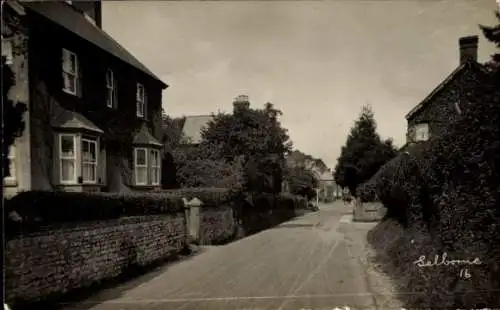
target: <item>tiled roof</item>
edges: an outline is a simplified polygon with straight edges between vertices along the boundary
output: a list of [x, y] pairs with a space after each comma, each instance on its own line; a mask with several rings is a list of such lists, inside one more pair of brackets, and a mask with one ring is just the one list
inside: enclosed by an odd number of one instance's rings
[[52, 126], [56, 128], [69, 129], [83, 129], [99, 133], [103, 133], [103, 131], [93, 123], [82, 115], [76, 112], [67, 110], [59, 106], [55, 106], [52, 116]]
[[22, 5], [30, 11], [35, 12], [70, 31], [116, 57], [142, 71], [162, 83], [164, 88], [169, 87], [136, 58], [103, 30], [90, 23], [83, 14], [79, 12], [71, 6], [61, 1], [33, 1], [31, 2], [22, 2]]
[[407, 120], [414, 116], [418, 112], [422, 110], [437, 94], [452, 82], [455, 78], [457, 76], [463, 71], [468, 68], [475, 68], [480, 70], [485, 73], [487, 72], [484, 66], [477, 62], [473, 60], [463, 63], [447, 76], [447, 78], [438, 85], [428, 96], [411, 110], [405, 117]]
[[136, 145], [150, 145], [163, 146], [157, 139], [153, 137], [153, 136], [149, 131], [147, 126], [143, 123], [140, 128], [135, 134], [133, 138], [133, 144]]
[[210, 115], [199, 115], [197, 116], [187, 116], [185, 119], [184, 125], [182, 130], [183, 134], [188, 140], [189, 143], [195, 144], [200, 143], [202, 139], [201, 132], [204, 127], [214, 118]]

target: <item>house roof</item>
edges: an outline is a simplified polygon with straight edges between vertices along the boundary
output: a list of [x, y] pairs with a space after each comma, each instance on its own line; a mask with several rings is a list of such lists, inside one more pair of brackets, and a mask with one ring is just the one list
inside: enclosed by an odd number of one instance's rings
[[70, 5], [63, 2], [57, 1], [50, 2], [46, 1], [35, 1], [31, 2], [22, 2], [22, 5], [29, 10], [39, 14], [70, 31], [100, 48], [125, 62], [143, 72], [162, 83], [164, 89], [169, 86], [162, 81], [143, 64], [102, 29], [94, 25], [87, 20], [84, 15]]
[[487, 72], [484, 66], [473, 60], [470, 60], [463, 63], [447, 76], [445, 80], [440, 83], [428, 96], [411, 110], [405, 117], [407, 120], [413, 117], [417, 113], [427, 106], [435, 96], [453, 81], [460, 73], [464, 71], [468, 68], [475, 68], [482, 71], [486, 73]]
[[200, 143], [202, 139], [201, 132], [204, 127], [214, 118], [210, 115], [199, 115], [197, 116], [187, 116], [185, 119], [184, 125], [182, 129], [183, 134], [189, 141], [189, 143], [195, 144]]
[[144, 122], [139, 129], [135, 134], [133, 138], [133, 144], [136, 145], [150, 145], [163, 146], [163, 144], [158, 141], [149, 131], [148, 128]]
[[67, 110], [59, 106], [55, 106], [52, 116], [52, 126], [56, 128], [65, 129], [83, 129], [99, 133], [103, 133], [103, 131], [92, 122], [82, 115], [76, 112]]

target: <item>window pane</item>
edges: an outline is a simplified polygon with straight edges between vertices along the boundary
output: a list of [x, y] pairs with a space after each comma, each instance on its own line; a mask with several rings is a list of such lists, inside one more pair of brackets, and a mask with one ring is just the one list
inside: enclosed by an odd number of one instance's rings
[[147, 168], [145, 167], [136, 167], [136, 171], [135, 169], [136, 175], [136, 183], [139, 184], [146, 184], [147, 182]]
[[143, 86], [139, 84], [138, 86], [137, 84], [137, 92], [136, 97], [137, 95], [137, 101], [143, 101], [144, 97], [144, 90]]
[[137, 115], [142, 116], [144, 115], [144, 106], [143, 102], [139, 101], [137, 101]]
[[146, 165], [146, 151], [143, 149], [137, 149], [136, 152], [136, 165]]
[[73, 75], [67, 73], [63, 73], [64, 86], [64, 90], [65, 89], [71, 92], [76, 92], [76, 77]]
[[61, 136], [61, 155], [64, 157], [68, 157], [66, 156], [73, 157], [74, 155], [74, 137], [72, 136]]
[[96, 144], [95, 142], [85, 141], [86, 140], [82, 141], [82, 160], [85, 162], [89, 162], [94, 163], [96, 160]]
[[61, 171], [62, 181], [72, 181], [74, 180], [75, 166], [74, 160], [65, 159], [61, 159]]
[[77, 66], [77, 62], [76, 55], [74, 54], [70, 54], [69, 57], [69, 62], [70, 68], [69, 66], [70, 72], [75, 73], [76, 71]]
[[158, 151], [154, 150], [152, 150], [150, 151], [151, 157], [151, 166], [158, 166], [159, 162], [158, 157], [159, 157], [158, 155]]
[[154, 185], [159, 183], [159, 170], [158, 168], [155, 168], [151, 169], [151, 178], [150, 183]]
[[83, 181], [96, 181], [96, 165], [94, 164], [84, 163], [82, 166], [82, 177]]
[[106, 82], [108, 87], [112, 88], [114, 84], [113, 73], [111, 70], [107, 70], [106, 78]]

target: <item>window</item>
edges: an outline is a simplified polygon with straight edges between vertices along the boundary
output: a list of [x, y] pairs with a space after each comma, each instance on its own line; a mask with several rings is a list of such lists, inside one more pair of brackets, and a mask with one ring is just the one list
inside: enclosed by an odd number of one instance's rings
[[78, 62], [76, 54], [73, 53], [63, 48], [63, 91], [64, 91], [70, 94], [76, 95], [77, 91], [78, 77]]
[[136, 115], [139, 117], [144, 117], [145, 113], [146, 103], [146, 95], [144, 87], [142, 84], [137, 84], [136, 97]]
[[145, 148], [136, 148], [135, 151], [134, 162], [135, 180], [136, 185], [147, 185], [147, 174], [148, 166], [147, 153], [147, 149]]
[[417, 124], [415, 127], [415, 140], [418, 141], [424, 141], [428, 140], [429, 136], [429, 127], [427, 123], [423, 123], [421, 124]]
[[97, 179], [97, 141], [94, 140], [82, 139], [82, 179], [83, 183], [96, 183]]
[[159, 185], [160, 183], [160, 170], [161, 172], [160, 163], [160, 154], [158, 150], [153, 150], [154, 149], [150, 150], [150, 152], [151, 157], [150, 182], [151, 185]]
[[6, 38], [2, 36], [1, 39], [2, 43], [1, 48], [2, 48], [1, 55], [6, 58], [6, 64], [11, 65], [13, 62], [13, 56], [12, 43], [12, 39], [10, 38]]
[[15, 183], [17, 178], [16, 175], [16, 155], [15, 157], [16, 151], [16, 146], [12, 145], [9, 149], [8, 159], [9, 163], [9, 176], [5, 176], [4, 179], [5, 183]]
[[76, 183], [76, 136], [74, 135], [61, 134], [59, 137], [59, 145], [60, 167], [60, 179], [61, 183]]
[[116, 81], [114, 73], [112, 70], [108, 69], [106, 73], [106, 80], [107, 94], [106, 103], [107, 107], [112, 108], [116, 107], [117, 94], [116, 89]]

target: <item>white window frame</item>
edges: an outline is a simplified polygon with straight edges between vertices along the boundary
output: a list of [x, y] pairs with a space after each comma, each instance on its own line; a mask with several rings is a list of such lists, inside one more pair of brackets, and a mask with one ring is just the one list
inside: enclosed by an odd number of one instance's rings
[[16, 183], [17, 179], [17, 167], [16, 156], [16, 152], [17, 146], [16, 148], [15, 144], [9, 147], [9, 152], [8, 156], [9, 164], [9, 169], [10, 175], [5, 177], [4, 178], [4, 184], [8, 185], [12, 185]]
[[[138, 185], [148, 185], [149, 175], [148, 176], [149, 171], [148, 166], [149, 163], [148, 158], [148, 148], [141, 147], [138, 147], [134, 148], [134, 166], [135, 184]], [[137, 168], [141, 168], [145, 169], [146, 173], [145, 181], [143, 182], [138, 182], [138, 177]], [[138, 165], [138, 157], [137, 155], [139, 151], [144, 151], [145, 159], [145, 164]]]
[[[160, 151], [156, 149], [150, 149], [151, 159], [150, 171], [150, 175], [151, 185], [158, 185], [160, 184], [161, 176], [161, 166]], [[153, 177], [156, 175], [152, 172], [156, 172], [157, 180], [153, 180]], [[155, 153], [157, 161], [155, 165], [154, 159], [154, 155]]]
[[[77, 183], [77, 172], [78, 168], [77, 157], [77, 143], [78, 139], [76, 134], [58, 134], [58, 142], [59, 164], [59, 180], [61, 184], [73, 184]], [[71, 137], [73, 140], [73, 156], [63, 156], [62, 149], [62, 143], [63, 137]], [[73, 179], [63, 180], [63, 161], [73, 161], [74, 167], [73, 172]]]
[[[79, 82], [79, 74], [78, 76], [79, 68], [78, 58], [75, 53], [63, 48], [62, 51], [62, 64], [63, 86], [63, 91], [69, 94], [73, 95], [77, 95], [77, 90]], [[74, 90], [68, 89], [65, 82], [64, 77], [67, 75], [74, 77]], [[74, 72], [70, 71], [69, 66], [66, 65], [68, 64], [71, 57], [72, 56], [74, 56], [75, 60], [75, 65]]]
[[[81, 141], [81, 169], [82, 183], [85, 184], [96, 184], [98, 179], [97, 172], [98, 174], [98, 155], [99, 157], [98, 143], [97, 139], [82, 138]], [[83, 155], [83, 144], [85, 143], [94, 144], [95, 154], [95, 160], [93, 161], [86, 161]], [[83, 170], [85, 165], [89, 165], [89, 166], [93, 167], [94, 173], [94, 180], [85, 180], [83, 176]]]
[[420, 123], [416, 125], [415, 126], [415, 141], [427, 141], [429, 138], [429, 124], [427, 123]]
[[116, 79], [114, 73], [111, 69], [108, 68], [106, 72], [106, 85], [107, 91], [106, 100], [106, 104], [108, 108], [112, 108], [116, 107], [117, 98], [116, 83]]
[[[146, 94], [145, 89], [143, 84], [137, 83], [136, 90], [136, 113], [137, 117], [144, 117], [145, 113], [146, 105]], [[140, 94], [139, 90], [142, 90], [142, 94]]]
[[8, 65], [12, 65], [13, 63], [13, 39], [12, 37], [8, 38], [5, 38], [2, 34], [1, 38], [2, 42], [1, 49], [2, 47], [1, 55], [6, 58], [6, 64]]

